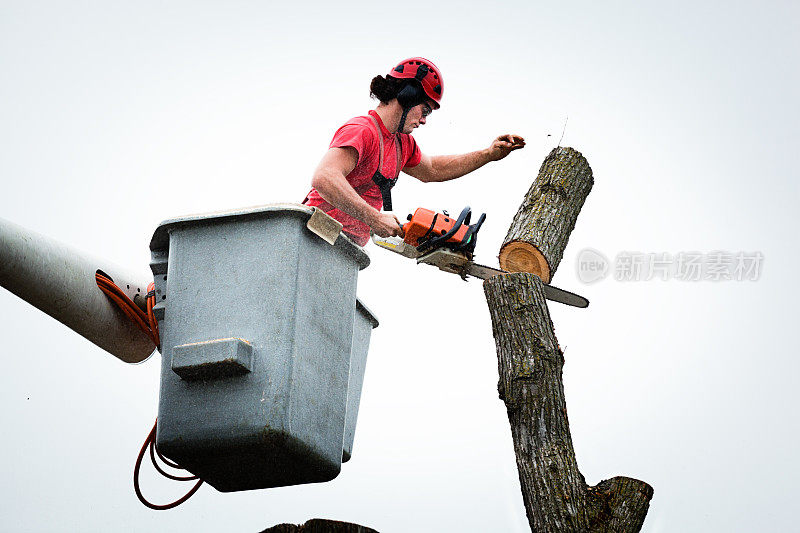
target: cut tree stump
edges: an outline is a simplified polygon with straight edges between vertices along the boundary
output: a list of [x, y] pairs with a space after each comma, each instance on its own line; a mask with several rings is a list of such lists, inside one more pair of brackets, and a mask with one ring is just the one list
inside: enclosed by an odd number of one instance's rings
[[583, 155], [569, 147], [558, 147], [551, 151], [543, 163], [536, 179], [530, 188], [516, 214], [500, 249], [499, 258], [500, 267], [509, 272], [530, 272], [540, 277], [545, 283], [549, 283], [562, 258], [563, 253], [581, 208], [593, 185], [592, 170]]
[[323, 519], [311, 519], [304, 524], [299, 525], [284, 523], [269, 528], [262, 531], [262, 533], [379, 533], [375, 530], [361, 525], [333, 520]]
[[[548, 269], [546, 277], [525, 272], [495, 276], [484, 281], [484, 290], [490, 312], [498, 359], [500, 397], [506, 404], [526, 513], [533, 532], [639, 532], [647, 513], [654, 490], [646, 482], [626, 477], [617, 477], [602, 481], [595, 486], [588, 486], [578, 468], [568, 422], [562, 375], [564, 357], [557, 340], [542, 288], [543, 280], [548, 281], [557, 268], [578, 215], [593, 182], [590, 167], [580, 153], [570, 148], [556, 148], [548, 156], [511, 225], [504, 247], [510, 242], [523, 242], [543, 252]], [[515, 254], [527, 249], [518, 244]], [[534, 259], [528, 265], [539, 264]]]

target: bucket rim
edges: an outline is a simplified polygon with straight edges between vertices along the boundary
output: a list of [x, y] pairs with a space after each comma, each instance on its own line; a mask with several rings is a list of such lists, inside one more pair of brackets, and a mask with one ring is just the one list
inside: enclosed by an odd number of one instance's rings
[[[306, 222], [314, 212], [313, 208], [301, 204], [287, 203], [276, 203], [235, 209], [193, 214], [167, 219], [161, 222], [153, 233], [149, 247], [151, 252], [161, 251], [169, 247], [169, 233], [175, 229], [216, 220], [221, 221], [238, 217], [245, 218], [256, 218], [281, 214], [287, 214], [300, 217]], [[367, 267], [371, 262], [367, 252], [342, 233], [336, 240], [334, 246], [340, 249], [355, 260], [361, 270]]]

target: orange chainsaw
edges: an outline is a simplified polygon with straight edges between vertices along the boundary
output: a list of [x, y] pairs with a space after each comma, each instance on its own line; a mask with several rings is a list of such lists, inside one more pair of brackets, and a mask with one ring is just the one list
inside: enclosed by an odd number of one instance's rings
[[[384, 238], [372, 235], [373, 242], [380, 247], [413, 259], [420, 263], [433, 265], [446, 272], [458, 274], [465, 280], [469, 276], [485, 279], [508, 272], [503, 270], [478, 264], [473, 261], [473, 255], [477, 239], [477, 234], [486, 217], [483, 213], [475, 224], [470, 224], [471, 216], [471, 207], [465, 207], [457, 217], [452, 217], [445, 211], [438, 213], [421, 207], [407, 217], [407, 221], [402, 227], [405, 236]], [[546, 299], [568, 305], [583, 308], [588, 307], [589, 301], [581, 296], [552, 286], [548, 284], [543, 284]]]

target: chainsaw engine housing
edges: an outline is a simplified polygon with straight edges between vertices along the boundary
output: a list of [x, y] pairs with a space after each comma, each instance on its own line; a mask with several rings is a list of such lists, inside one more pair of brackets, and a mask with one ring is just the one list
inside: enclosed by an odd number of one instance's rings
[[404, 242], [415, 247], [421, 252], [427, 252], [442, 247], [471, 254], [475, 248], [478, 231], [485, 219], [484, 213], [475, 224], [469, 225], [472, 210], [468, 206], [463, 209], [458, 217], [451, 217], [447, 212], [439, 213], [419, 207], [413, 214], [408, 216], [408, 222], [403, 226], [404, 234]]

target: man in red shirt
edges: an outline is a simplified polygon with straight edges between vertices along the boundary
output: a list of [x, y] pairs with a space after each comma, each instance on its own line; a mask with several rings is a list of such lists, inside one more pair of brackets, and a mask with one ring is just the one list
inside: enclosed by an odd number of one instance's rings
[[460, 155], [428, 156], [422, 153], [410, 133], [425, 122], [432, 111], [439, 108], [443, 91], [442, 75], [433, 63], [423, 58], [416, 57], [402, 61], [386, 76], [376, 76], [370, 85], [371, 95], [379, 99], [381, 103], [366, 116], [355, 117], [338, 129], [312, 178], [312, 189], [303, 203], [318, 207], [342, 223], [344, 232], [360, 246], [364, 246], [369, 239], [370, 230], [382, 237], [402, 235], [401, 223], [395, 216], [380, 210], [391, 211], [391, 191], [401, 170], [423, 182], [439, 182], [458, 178], [475, 170], [489, 162], [502, 159], [512, 151], [524, 147], [524, 139], [516, 135], [500, 135], [488, 148]]

